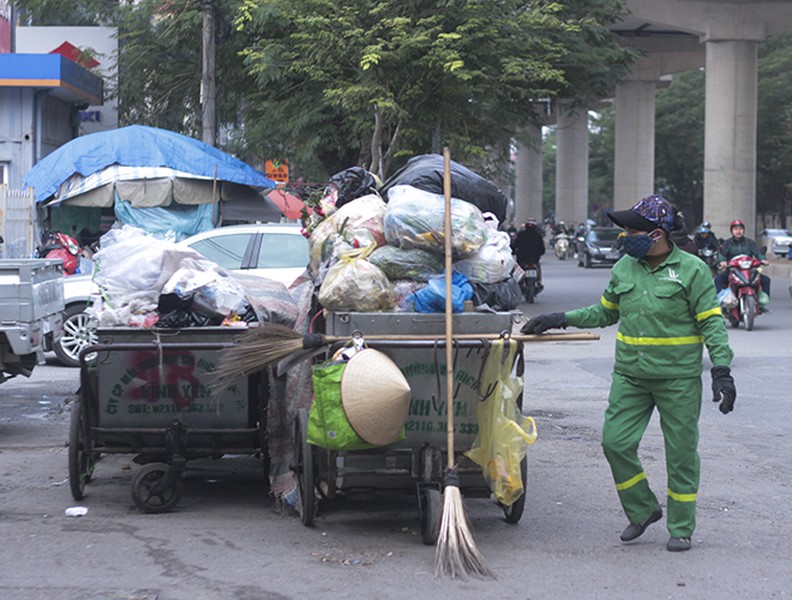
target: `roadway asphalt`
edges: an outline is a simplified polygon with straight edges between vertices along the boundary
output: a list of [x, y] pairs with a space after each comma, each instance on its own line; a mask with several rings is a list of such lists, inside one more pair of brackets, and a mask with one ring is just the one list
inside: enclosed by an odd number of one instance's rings
[[[736, 411], [724, 417], [706, 397], [701, 422], [702, 480], [698, 505], [698, 525], [690, 553], [673, 554], [664, 550], [668, 535], [662, 522], [652, 526], [635, 544], [622, 545], [617, 538], [625, 523], [598, 440], [609, 384], [615, 329], [599, 330], [600, 341], [531, 344], [526, 347], [526, 392], [523, 409], [537, 420], [539, 439], [530, 449], [526, 509], [518, 525], [506, 524], [501, 510], [488, 499], [465, 499], [479, 549], [498, 575], [497, 581], [433, 580], [434, 548], [421, 545], [415, 497], [386, 494], [369, 501], [338, 500], [323, 504], [315, 526], [307, 529], [295, 518], [278, 514], [264, 487], [260, 462], [252, 456], [193, 462], [186, 476], [184, 497], [175, 512], [162, 515], [141, 514], [130, 499], [130, 479], [137, 466], [126, 455], [103, 457], [81, 503], [71, 499], [67, 478], [68, 411], [79, 383], [77, 371], [50, 364], [38, 368], [30, 380], [16, 380], [0, 385], [0, 566], [0, 597], [27, 600], [97, 599], [232, 600], [377, 597], [382, 599], [451, 598], [553, 599], [562, 598], [783, 598], [792, 595], [788, 545], [792, 535], [790, 370], [792, 306], [785, 281], [775, 281], [772, 312], [757, 319], [755, 331], [731, 330], [730, 338], [736, 354], [733, 370], [738, 390]], [[544, 262], [545, 290], [533, 305], [521, 305], [527, 315], [564, 310], [596, 302], [608, 278], [609, 269], [583, 269], [549, 255]], [[654, 417], [640, 450], [651, 484], [661, 497], [666, 486], [662, 439]], [[77, 504], [89, 508], [85, 517], [65, 517], [64, 510]]]

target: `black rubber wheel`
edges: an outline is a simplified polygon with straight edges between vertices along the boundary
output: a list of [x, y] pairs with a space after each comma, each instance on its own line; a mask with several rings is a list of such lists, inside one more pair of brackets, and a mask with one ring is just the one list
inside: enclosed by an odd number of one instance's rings
[[426, 487], [419, 492], [419, 504], [420, 528], [421, 538], [424, 544], [430, 546], [436, 544], [439, 533], [443, 499], [442, 494], [439, 489]]
[[164, 463], [148, 463], [137, 471], [133, 477], [131, 486], [132, 498], [136, 506], [146, 513], [163, 513], [171, 511], [179, 502], [183, 492], [183, 481], [180, 477], [170, 486], [162, 490], [156, 490], [156, 487], [172, 467]]
[[315, 468], [313, 446], [307, 442], [308, 412], [304, 409], [299, 409], [295, 421], [295, 432], [296, 472], [300, 496], [301, 520], [305, 526], [312, 526], [316, 515]]
[[756, 313], [756, 297], [747, 294], [744, 298], [744, 312], [743, 316], [745, 324], [746, 331], [752, 331], [754, 326], [754, 321]]
[[84, 348], [97, 342], [95, 322], [85, 313], [86, 304], [75, 304], [66, 308], [63, 314], [63, 331], [60, 339], [53, 344], [53, 351], [64, 366], [79, 367], [79, 353]]
[[592, 259], [590, 254], [586, 253], [585, 255], [584, 262], [584, 268], [592, 268]]
[[76, 500], [81, 500], [84, 496], [85, 485], [91, 479], [94, 466], [93, 454], [89, 437], [86, 419], [82, 407], [82, 401], [78, 398], [73, 404], [70, 417], [68, 460], [69, 481], [72, 497]]
[[518, 523], [522, 516], [524, 509], [526, 497], [527, 461], [527, 457], [523, 457], [520, 464], [520, 470], [523, 486], [523, 493], [514, 503], [509, 506], [502, 505], [506, 522], [514, 524]]

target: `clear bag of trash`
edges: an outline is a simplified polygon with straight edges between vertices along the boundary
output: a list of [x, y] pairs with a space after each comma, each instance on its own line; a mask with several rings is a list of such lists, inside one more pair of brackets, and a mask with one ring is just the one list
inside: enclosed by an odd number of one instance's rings
[[390, 245], [385, 245], [374, 250], [368, 260], [373, 264], [381, 268], [391, 281], [400, 280], [428, 281], [429, 278], [444, 271], [444, 258], [437, 254], [419, 248], [405, 249]]
[[375, 312], [393, 310], [397, 304], [389, 280], [380, 268], [370, 263], [366, 258], [373, 248], [372, 246], [368, 248], [358, 249], [341, 256], [338, 262], [329, 268], [319, 289], [318, 300], [327, 309], [337, 311]]
[[[392, 187], [388, 194], [388, 203], [384, 218], [385, 237], [390, 244], [405, 249], [423, 249], [440, 255], [444, 255], [445, 237], [444, 231], [445, 217], [445, 201], [443, 195], [427, 192], [414, 187], [405, 185]], [[481, 211], [473, 204], [452, 197], [451, 207], [452, 254], [456, 258], [465, 258], [480, 249], [486, 241], [485, 224]]]
[[332, 264], [339, 256], [333, 252], [338, 241], [355, 248], [363, 248], [372, 245], [378, 246], [386, 244], [383, 220], [386, 209], [385, 203], [377, 194], [368, 194], [347, 203], [316, 226], [309, 237], [310, 249], [310, 270], [316, 274], [322, 261]]

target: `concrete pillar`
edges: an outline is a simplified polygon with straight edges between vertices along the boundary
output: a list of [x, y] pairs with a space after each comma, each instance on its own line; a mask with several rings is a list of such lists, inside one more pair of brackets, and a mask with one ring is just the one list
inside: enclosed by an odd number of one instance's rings
[[641, 198], [654, 193], [655, 129], [655, 103], [656, 81], [636, 80], [627, 80], [617, 85], [615, 100], [614, 198], [612, 207], [619, 210], [628, 208]]
[[529, 218], [533, 218], [540, 222], [544, 216], [542, 209], [543, 175], [542, 142], [541, 128], [537, 126], [530, 126], [524, 133], [532, 143], [531, 145], [518, 145], [515, 158], [515, 191], [514, 218], [518, 228]]
[[584, 222], [588, 216], [588, 162], [589, 158], [588, 137], [588, 115], [586, 110], [580, 108], [573, 114], [563, 104], [559, 103], [556, 135], [557, 141], [556, 170], [556, 190], [555, 205], [556, 221], [564, 221], [566, 224]]
[[706, 42], [706, 100], [704, 190], [704, 219], [711, 222], [717, 235], [727, 237], [729, 221], [740, 217], [746, 224], [746, 236], [756, 237], [756, 221], [755, 198], [757, 81], [757, 42], [740, 40], [712, 40]]

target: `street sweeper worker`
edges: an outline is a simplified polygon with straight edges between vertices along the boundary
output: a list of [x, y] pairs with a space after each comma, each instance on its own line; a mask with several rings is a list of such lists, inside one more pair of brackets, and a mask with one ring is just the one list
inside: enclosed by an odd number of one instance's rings
[[711, 370], [713, 398], [724, 415], [733, 410], [736, 392], [729, 366], [733, 355], [708, 266], [698, 258], [679, 249], [667, 238], [673, 223], [672, 207], [664, 198], [654, 195], [642, 199], [630, 209], [608, 213], [609, 219], [626, 230], [624, 249], [627, 254], [614, 265], [610, 280], [598, 304], [564, 313], [543, 314], [529, 320], [522, 329], [523, 333], [541, 333], [550, 328], [581, 327], [604, 327], [619, 322], [616, 340], [615, 363], [602, 434], [602, 446], [611, 469], [618, 495], [629, 522], [620, 539], [627, 543], [641, 536], [648, 526], [662, 518], [661, 504], [650, 486], [638, 455], [639, 444], [656, 407], [660, 415], [660, 424], [665, 443], [667, 474], [667, 526], [670, 536], [666, 546], [669, 551], [689, 550], [694, 529], [700, 465], [697, 447], [702, 394], [702, 368], [703, 346], [707, 347], [712, 366]]

